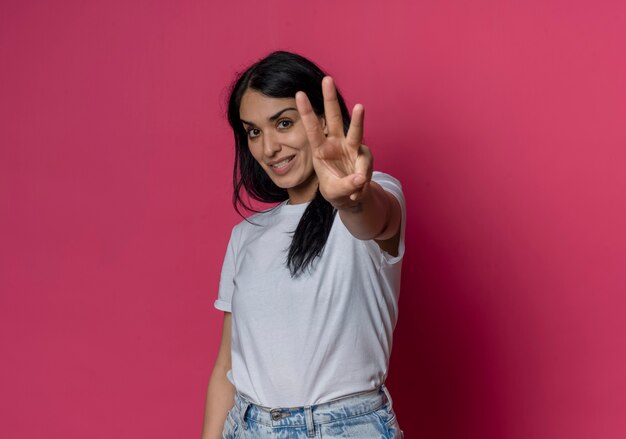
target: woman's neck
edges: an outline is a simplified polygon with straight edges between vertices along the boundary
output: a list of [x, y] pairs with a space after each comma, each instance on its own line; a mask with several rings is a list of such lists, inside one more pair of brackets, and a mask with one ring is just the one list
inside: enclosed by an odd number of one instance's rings
[[308, 180], [301, 184], [296, 187], [287, 189], [289, 197], [288, 204], [293, 205], [300, 204], [312, 201], [315, 197], [318, 187], [318, 181], [316, 175], [313, 173]]

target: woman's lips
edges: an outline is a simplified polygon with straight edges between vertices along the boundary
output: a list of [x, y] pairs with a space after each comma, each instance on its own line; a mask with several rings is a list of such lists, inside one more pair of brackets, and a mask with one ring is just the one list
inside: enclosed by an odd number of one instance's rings
[[295, 155], [286, 158], [280, 161], [273, 164], [269, 165], [269, 167], [275, 174], [280, 175], [284, 175], [293, 167]]

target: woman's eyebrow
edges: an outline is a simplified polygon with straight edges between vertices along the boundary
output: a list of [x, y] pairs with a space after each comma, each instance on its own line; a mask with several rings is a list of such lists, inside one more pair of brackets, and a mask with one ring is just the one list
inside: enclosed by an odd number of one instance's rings
[[297, 111], [297, 108], [293, 107], [288, 107], [290, 108], [286, 108], [278, 112], [274, 115], [269, 118], [269, 121], [274, 121], [283, 113], [290, 110], [294, 110]]
[[[268, 118], [269, 121], [272, 122], [279, 118], [284, 112], [292, 110], [297, 111], [297, 108], [293, 107], [289, 107], [284, 109], [283, 109]], [[255, 124], [251, 122], [246, 121], [242, 119], [240, 119], [241, 122], [251, 126], [255, 126]]]

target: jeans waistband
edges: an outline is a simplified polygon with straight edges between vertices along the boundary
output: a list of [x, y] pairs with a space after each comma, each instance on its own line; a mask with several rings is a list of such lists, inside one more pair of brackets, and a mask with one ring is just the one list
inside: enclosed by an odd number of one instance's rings
[[251, 420], [272, 427], [306, 427], [310, 436], [314, 435], [314, 424], [323, 424], [360, 415], [367, 414], [380, 408], [387, 402], [391, 403], [391, 396], [383, 383], [379, 388], [373, 390], [350, 395], [315, 405], [298, 407], [280, 407], [272, 408], [262, 406], [252, 403], [237, 391], [235, 395], [235, 405], [241, 418], [243, 428], [247, 429], [246, 420]]

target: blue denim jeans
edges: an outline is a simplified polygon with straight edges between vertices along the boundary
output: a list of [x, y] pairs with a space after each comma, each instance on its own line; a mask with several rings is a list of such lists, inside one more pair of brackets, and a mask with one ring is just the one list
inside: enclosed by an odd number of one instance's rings
[[234, 407], [228, 412], [221, 439], [257, 439], [295, 439], [316, 438], [320, 439], [349, 438], [372, 439], [400, 439], [404, 437], [392, 407], [392, 400], [384, 383], [379, 389], [347, 396], [314, 406], [284, 408], [270, 408], [253, 404], [236, 391]]

